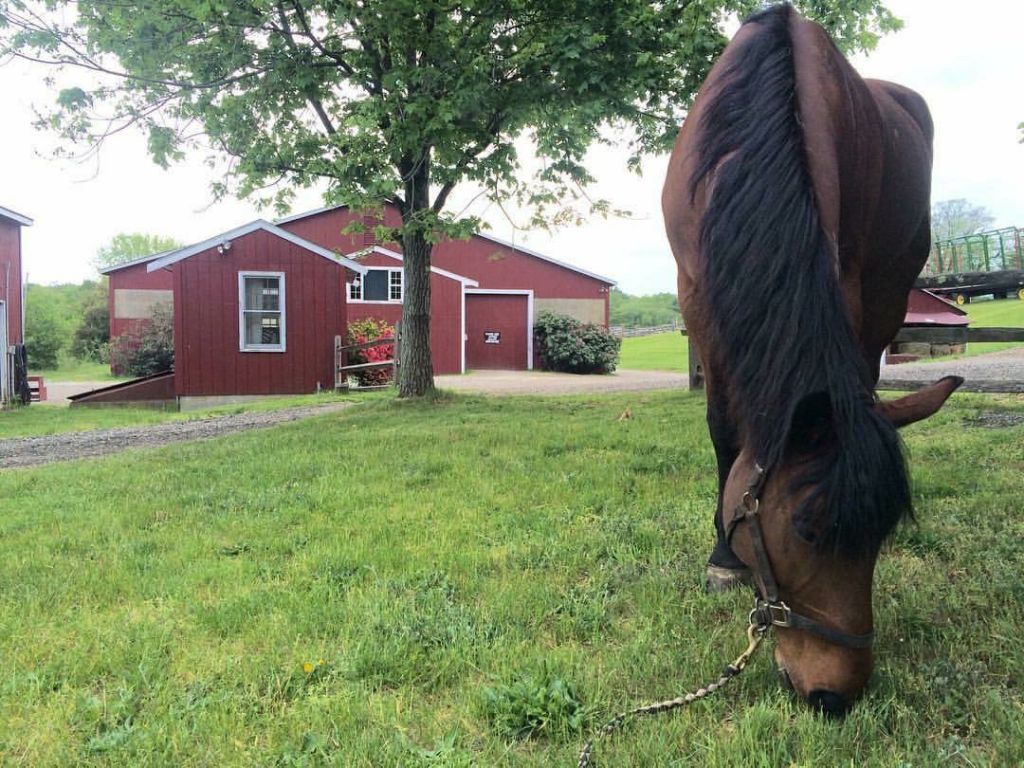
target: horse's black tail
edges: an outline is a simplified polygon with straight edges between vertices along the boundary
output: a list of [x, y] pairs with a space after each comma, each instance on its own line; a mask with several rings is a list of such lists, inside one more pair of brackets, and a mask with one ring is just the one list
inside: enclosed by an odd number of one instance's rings
[[710, 192], [700, 235], [702, 275], [717, 358], [728, 370], [733, 408], [740, 415], [757, 460], [770, 467], [785, 456], [794, 423], [828, 417], [834, 441], [802, 473], [801, 484], [813, 487], [805, 512], [824, 502], [824, 525], [816, 525], [820, 543], [848, 553], [867, 551], [878, 545], [910, 507], [910, 491], [901, 443], [893, 425], [873, 411], [873, 384], [840, 291], [836, 245], [821, 226], [798, 110], [790, 7], [784, 4], [759, 14], [746, 22], [754, 25], [719, 82], [723, 84], [706, 106], [699, 125], [698, 167], [690, 181], [691, 198], [703, 179]]

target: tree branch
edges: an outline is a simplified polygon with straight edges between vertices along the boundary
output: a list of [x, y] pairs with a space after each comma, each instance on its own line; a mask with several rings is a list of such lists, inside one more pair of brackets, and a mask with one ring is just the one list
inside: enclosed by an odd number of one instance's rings
[[[290, 49], [295, 53], [300, 55], [304, 53], [295, 41], [283, 4], [279, 2], [277, 7], [281, 24], [281, 33]], [[306, 94], [306, 98], [316, 113], [328, 135], [333, 135], [337, 132], [320, 99], [312, 94]]]

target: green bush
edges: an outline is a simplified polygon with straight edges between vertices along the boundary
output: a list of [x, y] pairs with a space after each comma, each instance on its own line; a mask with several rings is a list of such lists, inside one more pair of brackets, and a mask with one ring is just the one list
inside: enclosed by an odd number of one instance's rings
[[547, 370], [582, 374], [597, 373], [612, 373], [615, 369], [619, 359], [620, 340], [600, 326], [582, 323], [572, 317], [548, 312], [541, 312], [535, 320], [534, 331], [537, 346], [543, 367]]
[[75, 331], [73, 336], [70, 350], [72, 355], [78, 359], [101, 363], [109, 362], [109, 311], [105, 299], [102, 303], [98, 302], [93, 303], [85, 309], [82, 319]]
[[110, 342], [110, 359], [112, 372], [119, 375], [147, 376], [174, 369], [173, 309], [168, 303], [155, 306], [150, 320], [144, 324], [138, 332], [121, 335]]
[[26, 349], [29, 369], [34, 370], [57, 367], [59, 355], [66, 338], [55, 310], [47, 304], [34, 301], [29, 301], [26, 307], [25, 327], [24, 331], [25, 337], [24, 341]]

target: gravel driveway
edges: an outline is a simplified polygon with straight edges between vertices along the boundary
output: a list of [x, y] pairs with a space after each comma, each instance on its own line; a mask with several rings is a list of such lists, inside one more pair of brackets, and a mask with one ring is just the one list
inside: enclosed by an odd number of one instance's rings
[[883, 389], [907, 381], [934, 381], [946, 375], [958, 375], [964, 377], [965, 383], [963, 390], [967, 391], [974, 385], [981, 389], [1006, 382], [1014, 381], [1024, 384], [1024, 347], [1018, 347], [998, 352], [971, 357], [935, 362], [919, 362], [885, 366], [881, 372], [879, 389]]
[[610, 375], [581, 375], [535, 371], [476, 371], [463, 375], [439, 376], [434, 379], [438, 388], [494, 395], [526, 395], [591, 394], [688, 388], [688, 375], [683, 373], [641, 370], [619, 370]]
[[177, 442], [208, 439], [231, 433], [267, 427], [332, 412], [349, 407], [354, 403], [333, 403], [324, 405], [306, 406], [263, 412], [253, 412], [143, 426], [92, 430], [33, 437], [0, 439], [0, 469], [24, 467], [60, 461], [113, 454], [130, 448], [157, 447]]

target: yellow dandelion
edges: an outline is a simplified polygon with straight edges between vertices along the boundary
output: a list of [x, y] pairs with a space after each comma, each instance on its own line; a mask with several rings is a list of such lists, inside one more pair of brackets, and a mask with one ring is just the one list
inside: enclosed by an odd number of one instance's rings
[[314, 669], [314, 664], [310, 662], [303, 663], [303, 670], [306, 674], [310, 674]]

